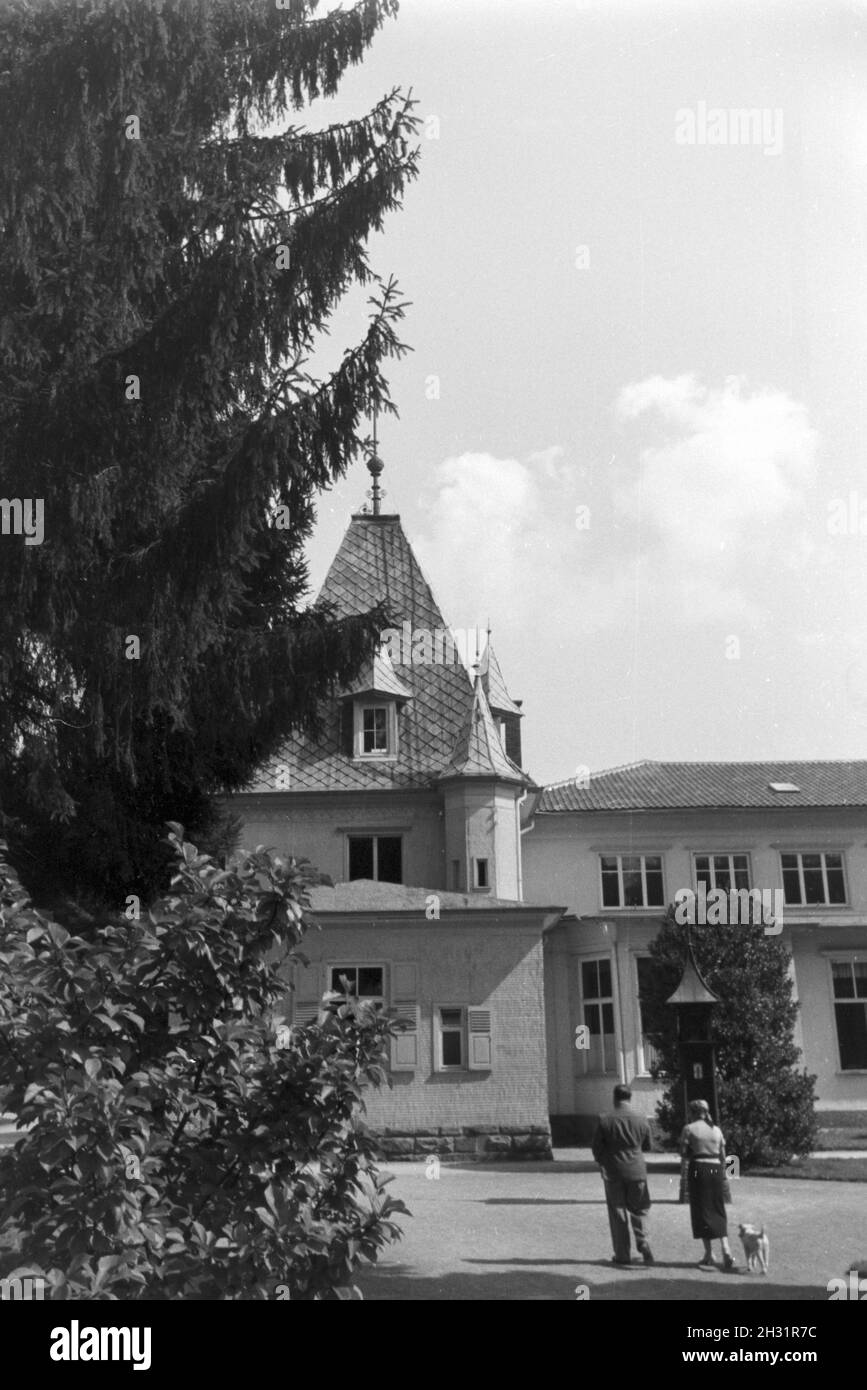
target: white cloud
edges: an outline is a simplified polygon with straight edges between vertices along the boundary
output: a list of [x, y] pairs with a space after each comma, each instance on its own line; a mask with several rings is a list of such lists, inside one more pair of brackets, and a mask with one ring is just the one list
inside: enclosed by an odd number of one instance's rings
[[[588, 479], [560, 444], [538, 448], [523, 460], [478, 452], [447, 458], [436, 470], [425, 500], [426, 524], [414, 543], [448, 620], [457, 627], [484, 626], [490, 616], [497, 648], [519, 645], [550, 654], [610, 633], [622, 652], [650, 629], [669, 642], [676, 633], [716, 625], [725, 633], [743, 633], [761, 624], [802, 572], [815, 550], [808, 507], [818, 441], [803, 407], [780, 390], [748, 391], [742, 379], [731, 377], [718, 389], [703, 385], [691, 374], [668, 379], [658, 376], [626, 386], [616, 402], [616, 414], [627, 437], [612, 464]], [[578, 506], [589, 506], [589, 527], [575, 525]]]
[[[731, 601], [737, 606], [737, 579], [745, 554], [754, 559], [772, 549], [788, 553], [792, 520], [805, 513], [815, 473], [817, 433], [810, 427], [804, 407], [782, 392], [767, 390], [749, 394], [742, 378], [729, 377], [722, 388], [709, 388], [690, 376], [667, 379], [657, 376], [624, 388], [615, 407], [622, 422], [663, 431], [662, 441], [638, 445], [638, 465], [632, 475], [622, 479], [614, 494], [615, 511], [640, 528], [642, 549], [654, 549], [662, 575], [686, 564], [712, 588], [732, 584]], [[796, 544], [800, 560], [804, 559], [803, 537]]]

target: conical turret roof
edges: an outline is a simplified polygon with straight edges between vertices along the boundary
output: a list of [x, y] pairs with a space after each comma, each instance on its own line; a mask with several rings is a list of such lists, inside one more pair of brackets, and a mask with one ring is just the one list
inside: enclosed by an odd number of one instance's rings
[[[294, 791], [372, 790], [434, 786], [454, 749], [473, 702], [473, 682], [454, 645], [439, 639], [449, 629], [396, 514], [355, 513], [319, 594], [332, 604], [338, 617], [368, 612], [382, 601], [393, 619], [400, 641], [387, 648], [391, 660], [372, 664], [362, 678], [375, 681], [374, 692], [404, 701], [400, 712], [397, 757], [379, 762], [348, 757], [342, 738], [340, 711], [347, 703], [335, 698], [333, 713], [325, 707], [319, 735], [300, 733], [291, 736], [278, 755], [259, 771], [249, 791], [278, 790], [288, 782]], [[424, 655], [432, 644], [425, 640], [415, 649], [416, 637], [433, 636], [433, 659]], [[402, 693], [385, 687], [396, 679]]]

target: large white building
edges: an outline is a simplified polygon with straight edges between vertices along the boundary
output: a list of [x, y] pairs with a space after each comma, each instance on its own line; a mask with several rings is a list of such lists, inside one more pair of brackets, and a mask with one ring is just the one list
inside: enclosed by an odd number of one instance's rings
[[[570, 914], [546, 933], [545, 966], [550, 1109], [556, 1134], [584, 1136], [595, 1112], [606, 1104], [612, 1078], [631, 1081], [638, 1105], [652, 1113], [659, 1091], [650, 1076], [652, 1049], [643, 1037], [640, 1001], [641, 973], [664, 909], [683, 889], [761, 890], [783, 906], [780, 938], [790, 949], [794, 993], [800, 1004], [797, 1037], [807, 1070], [816, 1074], [819, 1109], [841, 1119], [858, 1111], [867, 1120], [867, 763], [778, 761], [763, 763], [640, 763], [545, 788], [533, 795], [523, 846], [524, 889], [531, 902], [541, 893], [568, 905]], [[577, 1051], [570, 1043], [576, 1025], [584, 1021], [591, 1027], [591, 1048]]]
[[[685, 887], [781, 890], [804, 1064], [817, 1075], [821, 1111], [867, 1117], [867, 763], [641, 763], [540, 789], [522, 767], [520, 703], [511, 698], [490, 645], [472, 676], [452, 645], [436, 639], [447, 627], [396, 515], [381, 515], [374, 487], [374, 509], [354, 515], [322, 590], [340, 614], [363, 613], [382, 600], [398, 626], [358, 681], [324, 708], [320, 738], [294, 737], [234, 805], [244, 819], [244, 845], [264, 844], [312, 860], [337, 886], [315, 890], [314, 903], [323, 931], [305, 944], [312, 966], [299, 975], [291, 1006], [299, 1020], [313, 1016], [322, 993], [346, 975], [356, 992], [397, 1006], [411, 1027], [391, 1052], [392, 1088], [371, 1099], [369, 1117], [393, 1154], [437, 1151], [503, 1157], [547, 1153], [551, 1140], [583, 1139], [618, 1079], [632, 1083], [640, 1106], [651, 1114], [660, 1090], [650, 1077], [651, 1049], [642, 1035], [640, 994], [643, 965], [667, 904]], [[575, 1028], [589, 1029], [589, 1047], [574, 1047]]]

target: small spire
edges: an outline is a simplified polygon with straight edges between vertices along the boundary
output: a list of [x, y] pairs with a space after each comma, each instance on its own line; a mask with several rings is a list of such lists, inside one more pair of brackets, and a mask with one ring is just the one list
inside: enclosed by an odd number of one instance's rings
[[380, 515], [382, 493], [378, 480], [384, 466], [377, 453], [377, 429], [378, 407], [374, 405], [373, 416], [373, 427], [372, 450], [367, 460], [366, 466], [373, 480], [373, 484], [370, 493], [372, 500], [372, 511], [375, 516]]

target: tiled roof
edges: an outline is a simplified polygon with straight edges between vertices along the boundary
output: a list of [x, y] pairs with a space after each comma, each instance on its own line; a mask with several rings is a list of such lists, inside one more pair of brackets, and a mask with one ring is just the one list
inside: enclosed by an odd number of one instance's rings
[[[545, 787], [535, 809], [536, 813], [587, 811], [701, 808], [787, 808], [796, 806], [867, 807], [867, 761], [790, 761], [780, 760], [765, 762], [666, 762], [644, 761], [590, 775], [588, 786], [578, 778]], [[772, 790], [771, 784], [793, 784], [797, 791]]]
[[483, 689], [481, 674], [476, 678], [472, 707], [459, 734], [450, 760], [443, 772], [443, 777], [495, 778], [508, 781], [519, 781], [526, 785], [529, 780], [505, 754]]
[[486, 909], [501, 907], [526, 909], [529, 905], [510, 900], [500, 900], [483, 893], [467, 894], [368, 880], [354, 880], [329, 886], [318, 886], [310, 890], [311, 907], [314, 912], [357, 912], [416, 911], [423, 915], [432, 893], [438, 898], [440, 911], [460, 911]]
[[[341, 748], [339, 698], [325, 713], [323, 736], [317, 741], [296, 734], [271, 763], [261, 770], [248, 790], [256, 792], [286, 789], [296, 791], [371, 790], [433, 785], [451, 758], [459, 734], [473, 706], [473, 684], [457, 653], [456, 644], [439, 640], [439, 656], [451, 654], [455, 659], [413, 664], [411, 650], [399, 654], [410, 658], [409, 664], [393, 663], [396, 676], [412, 695], [398, 713], [398, 758], [391, 762], [354, 762]], [[352, 519], [320, 593], [335, 605], [339, 616], [364, 613], [383, 600], [399, 628], [404, 621], [414, 631], [444, 632], [447, 626], [396, 516], [356, 514]]]
[[523, 717], [519, 706], [513, 701], [508, 693], [497, 659], [489, 639], [482, 657], [479, 668], [482, 678], [483, 687], [491, 709], [498, 712], [514, 714]]

